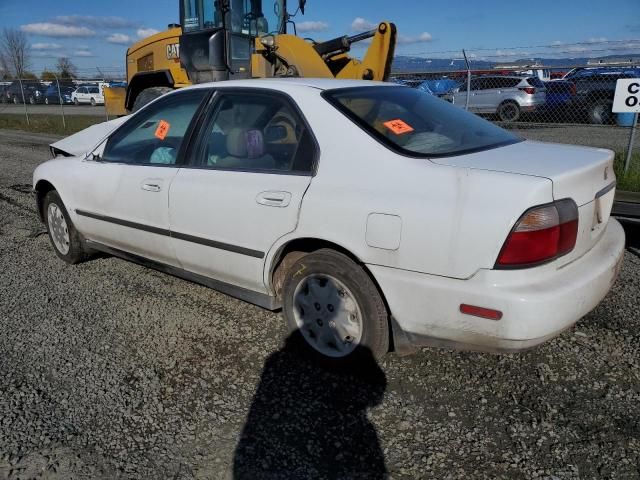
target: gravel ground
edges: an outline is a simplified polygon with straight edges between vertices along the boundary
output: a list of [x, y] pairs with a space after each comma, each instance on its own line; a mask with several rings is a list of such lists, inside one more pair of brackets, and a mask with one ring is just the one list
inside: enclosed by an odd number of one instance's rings
[[[619, 279], [606, 300], [574, 328], [534, 351], [521, 354], [497, 355], [424, 349], [409, 357], [388, 356], [365, 377], [330, 374], [302, 361], [289, 346], [282, 317], [199, 286], [105, 255], [74, 267], [60, 262], [54, 254], [27, 191], [33, 168], [47, 157], [50, 138], [0, 130], [0, 379], [0, 478], [89, 479], [99, 478], [246, 479], [275, 478], [385, 478], [385, 471], [391, 479], [452, 478], [640, 478], [640, 262], [637, 235], [630, 246]], [[264, 472], [278, 469], [287, 473], [267, 477]]]

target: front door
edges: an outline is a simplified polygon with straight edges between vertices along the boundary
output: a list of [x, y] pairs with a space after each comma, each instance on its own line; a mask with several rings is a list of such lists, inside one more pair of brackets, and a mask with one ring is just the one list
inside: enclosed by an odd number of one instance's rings
[[265, 293], [266, 289], [263, 279], [265, 256], [277, 239], [296, 229], [302, 199], [311, 181], [317, 153], [316, 143], [306, 123], [296, 112], [289, 99], [274, 92], [246, 89], [230, 91], [225, 89], [226, 93], [219, 93], [213, 112], [203, 129], [191, 163], [180, 170], [171, 185], [169, 203], [172, 239], [178, 261], [184, 269], [240, 287]]
[[168, 204], [171, 184], [178, 172], [184, 137], [190, 130], [190, 124], [204, 99], [210, 94], [208, 90], [201, 89], [176, 93], [158, 101], [134, 116], [111, 135], [104, 147], [98, 150], [99, 155], [91, 156], [81, 164], [76, 185], [76, 211], [79, 230], [90, 240], [121, 250], [163, 263], [175, 265], [176, 261], [170, 241]]

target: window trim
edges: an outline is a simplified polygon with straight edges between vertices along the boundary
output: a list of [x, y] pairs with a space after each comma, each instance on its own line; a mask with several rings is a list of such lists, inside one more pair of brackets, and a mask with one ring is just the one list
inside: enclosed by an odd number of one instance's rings
[[[213, 89], [209, 88], [199, 88], [173, 92], [163, 98], [168, 100], [169, 96], [187, 95], [192, 92], [199, 91], [204, 91], [205, 93], [187, 127], [180, 148], [177, 153], [175, 163], [171, 164], [152, 163], [148, 162], [144, 163], [118, 162], [104, 159], [104, 152], [112, 138], [122, 129], [137, 116], [146, 110], [146, 106], [140, 110], [130, 115], [129, 119], [121, 124], [112, 132], [108, 136], [101, 144], [105, 144], [99, 160], [92, 160], [100, 163], [133, 166], [146, 166], [170, 168], [180, 168], [184, 164], [186, 152], [195, 132], [199, 127], [198, 123], [201, 121], [202, 113], [210, 103], [213, 93]], [[155, 101], [150, 103], [156, 103]]]
[[[238, 172], [277, 175], [301, 176], [316, 177], [321, 153], [320, 145], [309, 123], [298, 104], [290, 95], [285, 92], [268, 88], [242, 87], [215, 87], [213, 95], [210, 100], [207, 111], [197, 126], [197, 132], [191, 137], [188, 148], [185, 154], [185, 161], [181, 166], [181, 168], [230, 172]], [[219, 110], [219, 107], [224, 96], [229, 94], [244, 95], [253, 94], [272, 98], [277, 95], [297, 116], [309, 133], [313, 147], [313, 157], [311, 163], [311, 170], [307, 172], [276, 169], [263, 170], [240, 168], [224, 168], [207, 165], [195, 165], [194, 162], [200, 159], [203, 152], [207, 129]]]
[[392, 151], [404, 157], [417, 159], [446, 158], [454, 157], [491, 150], [523, 142], [525, 139], [510, 132], [515, 138], [487, 146], [473, 148], [447, 153], [435, 153], [421, 154], [417, 152], [412, 152], [401, 147], [395, 144], [382, 135], [369, 125], [361, 120], [357, 115], [342, 105], [332, 97], [332, 93], [365, 90], [376, 90], [382, 88], [409, 88], [411, 87], [397, 86], [369, 86], [328, 89], [321, 92], [321, 96], [331, 105], [377, 142]]

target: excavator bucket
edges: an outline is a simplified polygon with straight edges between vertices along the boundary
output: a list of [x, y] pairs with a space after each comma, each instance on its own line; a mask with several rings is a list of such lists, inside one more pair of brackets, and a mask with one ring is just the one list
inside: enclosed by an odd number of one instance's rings
[[125, 107], [126, 87], [122, 86], [113, 86], [111, 87], [105, 87], [104, 92], [105, 106], [106, 112], [109, 117], [114, 117], [128, 115]]

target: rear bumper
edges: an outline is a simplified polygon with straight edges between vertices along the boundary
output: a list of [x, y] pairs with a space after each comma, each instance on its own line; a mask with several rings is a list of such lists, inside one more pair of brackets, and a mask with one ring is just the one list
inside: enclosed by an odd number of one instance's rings
[[[378, 266], [368, 266], [380, 285], [390, 308], [394, 320], [396, 347], [431, 345], [473, 350], [499, 352], [520, 351], [536, 346], [568, 329], [589, 312], [605, 297], [616, 279], [622, 263], [625, 239], [623, 229], [615, 219], [610, 219], [604, 235], [591, 250], [571, 263], [560, 268], [553, 264], [526, 270], [482, 270], [468, 280], [459, 280]], [[503, 311], [502, 320], [495, 321], [462, 314], [459, 310], [462, 303]]]

